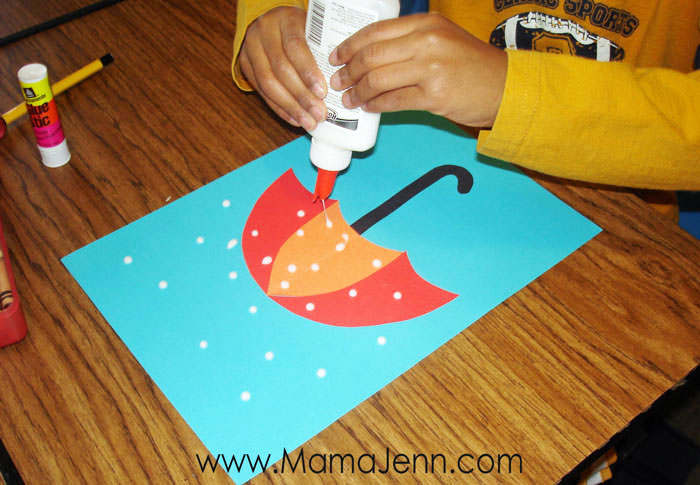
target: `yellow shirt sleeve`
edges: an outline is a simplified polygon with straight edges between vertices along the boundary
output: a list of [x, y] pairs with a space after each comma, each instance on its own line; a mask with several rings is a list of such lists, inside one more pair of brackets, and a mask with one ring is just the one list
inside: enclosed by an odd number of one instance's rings
[[252, 91], [252, 88], [243, 75], [239, 66], [238, 58], [248, 26], [257, 18], [272, 9], [281, 6], [289, 6], [305, 8], [306, 1], [302, 0], [239, 0], [237, 4], [237, 15], [235, 36], [234, 37], [232, 70], [233, 78], [237, 86], [242, 89], [248, 91]]
[[534, 170], [561, 177], [597, 183], [651, 189], [700, 190], [700, 70], [687, 74], [664, 68], [637, 68], [622, 62], [607, 63], [573, 57], [526, 51], [508, 50], [508, 71], [503, 99], [493, 128], [480, 132], [477, 150], [484, 155], [509, 161]]

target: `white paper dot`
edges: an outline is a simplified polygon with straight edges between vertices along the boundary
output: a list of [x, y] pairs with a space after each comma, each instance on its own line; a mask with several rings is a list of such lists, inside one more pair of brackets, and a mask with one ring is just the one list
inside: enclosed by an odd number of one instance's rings
[[357, 296], [357, 291], [356, 289], [353, 289], [349, 290], [349, 296], [354, 298], [355, 297]]
[[268, 265], [272, 262], [272, 258], [269, 256], [267, 256], [263, 258], [262, 263], [264, 265]]
[[204, 242], [204, 238], [202, 236], [198, 236], [200, 237], [197, 237], [196, 241], [198, 244], [202, 244]]
[[243, 391], [240, 396], [241, 400], [246, 402], [250, 400], [251, 396], [250, 392], [247, 391]]
[[229, 274], [229, 278], [232, 279], [232, 280], [237, 278], [237, 272], [233, 271], [232, 270]]
[[269, 351], [267, 352], [266, 352], [264, 356], [266, 360], [270, 361], [271, 360], [275, 357], [274, 356], [273, 352]]
[[284, 280], [280, 283], [281, 288], [286, 289], [288, 289], [290, 287], [290, 283], [288, 281]]
[[320, 267], [317, 263], [313, 263], [310, 268], [311, 268], [311, 270], [315, 272], [319, 271]]
[[223, 201], [222, 204], [223, 207], [226, 208], [230, 207], [231, 203], [230, 200], [227, 199]]
[[206, 340], [202, 340], [199, 345], [201, 349], [206, 349], [208, 346], [208, 342]]
[[288, 271], [291, 273], [292, 273], [296, 272], [297, 268], [296, 265], [292, 264], [291, 263], [288, 267]]
[[297, 216], [300, 217], [300, 218], [305, 216], [305, 212], [303, 210], [299, 210], [297, 213]]
[[382, 346], [386, 344], [386, 338], [383, 336], [379, 336], [377, 340], [378, 345], [380, 345]]
[[372, 262], [372, 265], [376, 268], [382, 267], [381, 266], [382, 262], [378, 259], [374, 259]]
[[124, 263], [127, 264], [131, 264], [133, 262], [133, 258], [130, 256], [126, 256], [123, 260]]
[[304, 233], [303, 229], [299, 229], [298, 231], [297, 229], [296, 235], [300, 237], [304, 235]]
[[326, 225], [328, 228], [332, 228], [333, 226], [332, 222], [329, 219], [326, 223]]
[[313, 311], [315, 309], [315, 305], [312, 303], [310, 302], [306, 304], [306, 309], [309, 311]]
[[164, 281], [160, 281], [158, 286], [159, 286], [160, 289], [165, 289], [169, 286], [168, 285], [167, 281], [163, 280]]
[[256, 306], [251, 306], [249, 307], [249, 311], [252, 315], [253, 314], [257, 313], [257, 309], [258, 310]]
[[402, 294], [398, 291], [396, 291], [395, 293], [394, 291], [393, 297], [394, 299], [399, 300], [402, 298]]
[[253, 237], [257, 237], [259, 234], [258, 230], [253, 230], [252, 229], [251, 234]]
[[319, 368], [316, 373], [319, 378], [324, 378], [327, 374], [326, 370], [322, 368]]
[[341, 251], [345, 249], [345, 244], [343, 243], [338, 243], [336, 246], [336, 251]]
[[232, 239], [228, 242], [227, 246], [227, 250], [228, 248], [229, 250], [236, 246], [238, 242], [237, 239]]
[[342, 237], [346, 242], [349, 240], [349, 236], [345, 233], [344, 234], [343, 232]]

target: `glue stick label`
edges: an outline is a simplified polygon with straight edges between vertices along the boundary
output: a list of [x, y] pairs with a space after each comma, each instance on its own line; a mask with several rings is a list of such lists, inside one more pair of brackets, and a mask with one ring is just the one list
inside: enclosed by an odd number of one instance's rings
[[49, 148], [59, 145], [65, 138], [58, 114], [57, 108], [49, 82], [47, 75], [41, 79], [31, 83], [25, 82], [20, 79], [20, 83], [33, 129], [36, 137], [37, 143], [40, 147]]

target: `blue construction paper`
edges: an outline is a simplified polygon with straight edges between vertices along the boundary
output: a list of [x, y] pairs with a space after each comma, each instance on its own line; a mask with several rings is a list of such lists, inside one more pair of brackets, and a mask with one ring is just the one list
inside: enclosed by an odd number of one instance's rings
[[[596, 235], [600, 229], [512, 166], [476, 155], [474, 141], [445, 119], [422, 113], [384, 115], [376, 147], [369, 153], [356, 156], [349, 169], [338, 177], [334, 193], [348, 222], [353, 222], [430, 169], [445, 163], [463, 165], [473, 174], [474, 184], [468, 195], [457, 194], [454, 176], [443, 179], [364, 233], [364, 237], [382, 246], [407, 252], [416, 271], [428, 282], [460, 296], [433, 312], [408, 321], [358, 328], [334, 327], [317, 323], [287, 311], [266, 296], [249, 274], [241, 252], [241, 231], [256, 200], [273, 181], [291, 167], [306, 189], [313, 190], [316, 172], [308, 160], [310, 139], [304, 136], [250, 163], [63, 258], [63, 262], [112, 327], [215, 458], [220, 453], [227, 458], [270, 454], [269, 465], [297, 448]], [[236, 482], [244, 482], [259, 472], [244, 468], [230, 473]], [[193, 470], [199, 468], [193, 456]]]

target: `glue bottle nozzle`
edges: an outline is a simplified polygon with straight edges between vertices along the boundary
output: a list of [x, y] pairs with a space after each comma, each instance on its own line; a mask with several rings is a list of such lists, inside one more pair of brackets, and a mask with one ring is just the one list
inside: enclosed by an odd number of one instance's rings
[[337, 171], [324, 170], [319, 168], [318, 171], [313, 197], [314, 202], [319, 199], [326, 200], [330, 195], [333, 190], [337, 174]]

